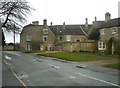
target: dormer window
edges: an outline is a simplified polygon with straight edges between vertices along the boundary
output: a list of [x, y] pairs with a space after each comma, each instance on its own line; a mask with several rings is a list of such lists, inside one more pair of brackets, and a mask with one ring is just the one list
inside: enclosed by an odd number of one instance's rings
[[46, 34], [48, 34], [48, 29], [43, 29], [43, 33]]
[[116, 34], [117, 30], [117, 28], [115, 27], [113, 28], [112, 29], [112, 34]]
[[27, 36], [27, 41], [31, 41], [31, 35], [29, 33]]
[[106, 30], [105, 29], [101, 29], [101, 35], [105, 35], [106, 34]]

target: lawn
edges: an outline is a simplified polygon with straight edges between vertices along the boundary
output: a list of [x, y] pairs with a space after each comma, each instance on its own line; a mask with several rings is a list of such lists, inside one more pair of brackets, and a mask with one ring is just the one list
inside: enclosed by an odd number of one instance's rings
[[55, 57], [61, 59], [72, 61], [89, 61], [102, 60], [111, 60], [111, 59], [100, 57], [90, 56], [77, 54], [70, 53], [62, 52], [58, 52], [56, 53], [43, 53], [38, 55], [41, 55], [51, 57]]
[[108, 67], [118, 69], [120, 69], [120, 63], [115, 63], [113, 64], [103, 65], [104, 67]]
[[24, 52], [27, 53], [40, 53], [44, 51], [36, 50], [28, 50]]

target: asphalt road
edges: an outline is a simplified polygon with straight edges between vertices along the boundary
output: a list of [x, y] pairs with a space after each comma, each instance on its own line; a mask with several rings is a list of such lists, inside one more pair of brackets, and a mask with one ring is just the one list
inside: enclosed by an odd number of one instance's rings
[[3, 70], [2, 71], [2, 78], [3, 76], [2, 82], [2, 86], [5, 86], [3, 87], [8, 86], [23, 86], [16, 77], [15, 77], [11, 71], [5, 63], [3, 63], [2, 66]]
[[[56, 58], [47, 57], [36, 55], [28, 54], [19, 52], [9, 51], [4, 51], [3, 54], [3, 61], [14, 71], [17, 76], [23, 83], [23, 85], [30, 86], [106, 86], [112, 86], [115, 88], [116, 88], [120, 87], [118, 79], [118, 70], [102, 67], [98, 67], [89, 65], [76, 62], [67, 61], [63, 60], [60, 60]], [[2, 79], [7, 79], [6, 77]]]

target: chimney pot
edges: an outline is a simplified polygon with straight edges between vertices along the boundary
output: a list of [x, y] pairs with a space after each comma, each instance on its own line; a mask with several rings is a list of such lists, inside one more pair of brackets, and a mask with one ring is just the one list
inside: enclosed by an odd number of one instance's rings
[[43, 21], [43, 25], [47, 25], [47, 20], [45, 18]]
[[63, 22], [63, 29], [65, 29], [65, 22]]
[[108, 12], [106, 12], [105, 17], [105, 22], [109, 21], [111, 18], [111, 14]]

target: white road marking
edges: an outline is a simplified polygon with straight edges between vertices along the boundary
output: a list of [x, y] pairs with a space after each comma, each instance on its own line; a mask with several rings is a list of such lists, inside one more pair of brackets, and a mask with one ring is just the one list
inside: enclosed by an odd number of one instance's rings
[[111, 85], [120, 87], [120, 85], [119, 85], [109, 82], [96, 78], [89, 76], [76, 72], [76, 74], [78, 74], [84, 77], [85, 77], [95, 80], [100, 81], [104, 83], [110, 84]]
[[30, 85], [31, 85], [31, 82], [28, 80], [27, 80]]
[[50, 64], [47, 64], [55, 68], [58, 68], [59, 70], [60, 67]]
[[68, 77], [72, 79], [76, 78], [77, 77], [71, 76]]
[[14, 52], [6, 52], [14, 55], [20, 56], [21, 55]]
[[7, 56], [6, 54], [5, 58], [9, 60], [13, 59], [12, 58]]

